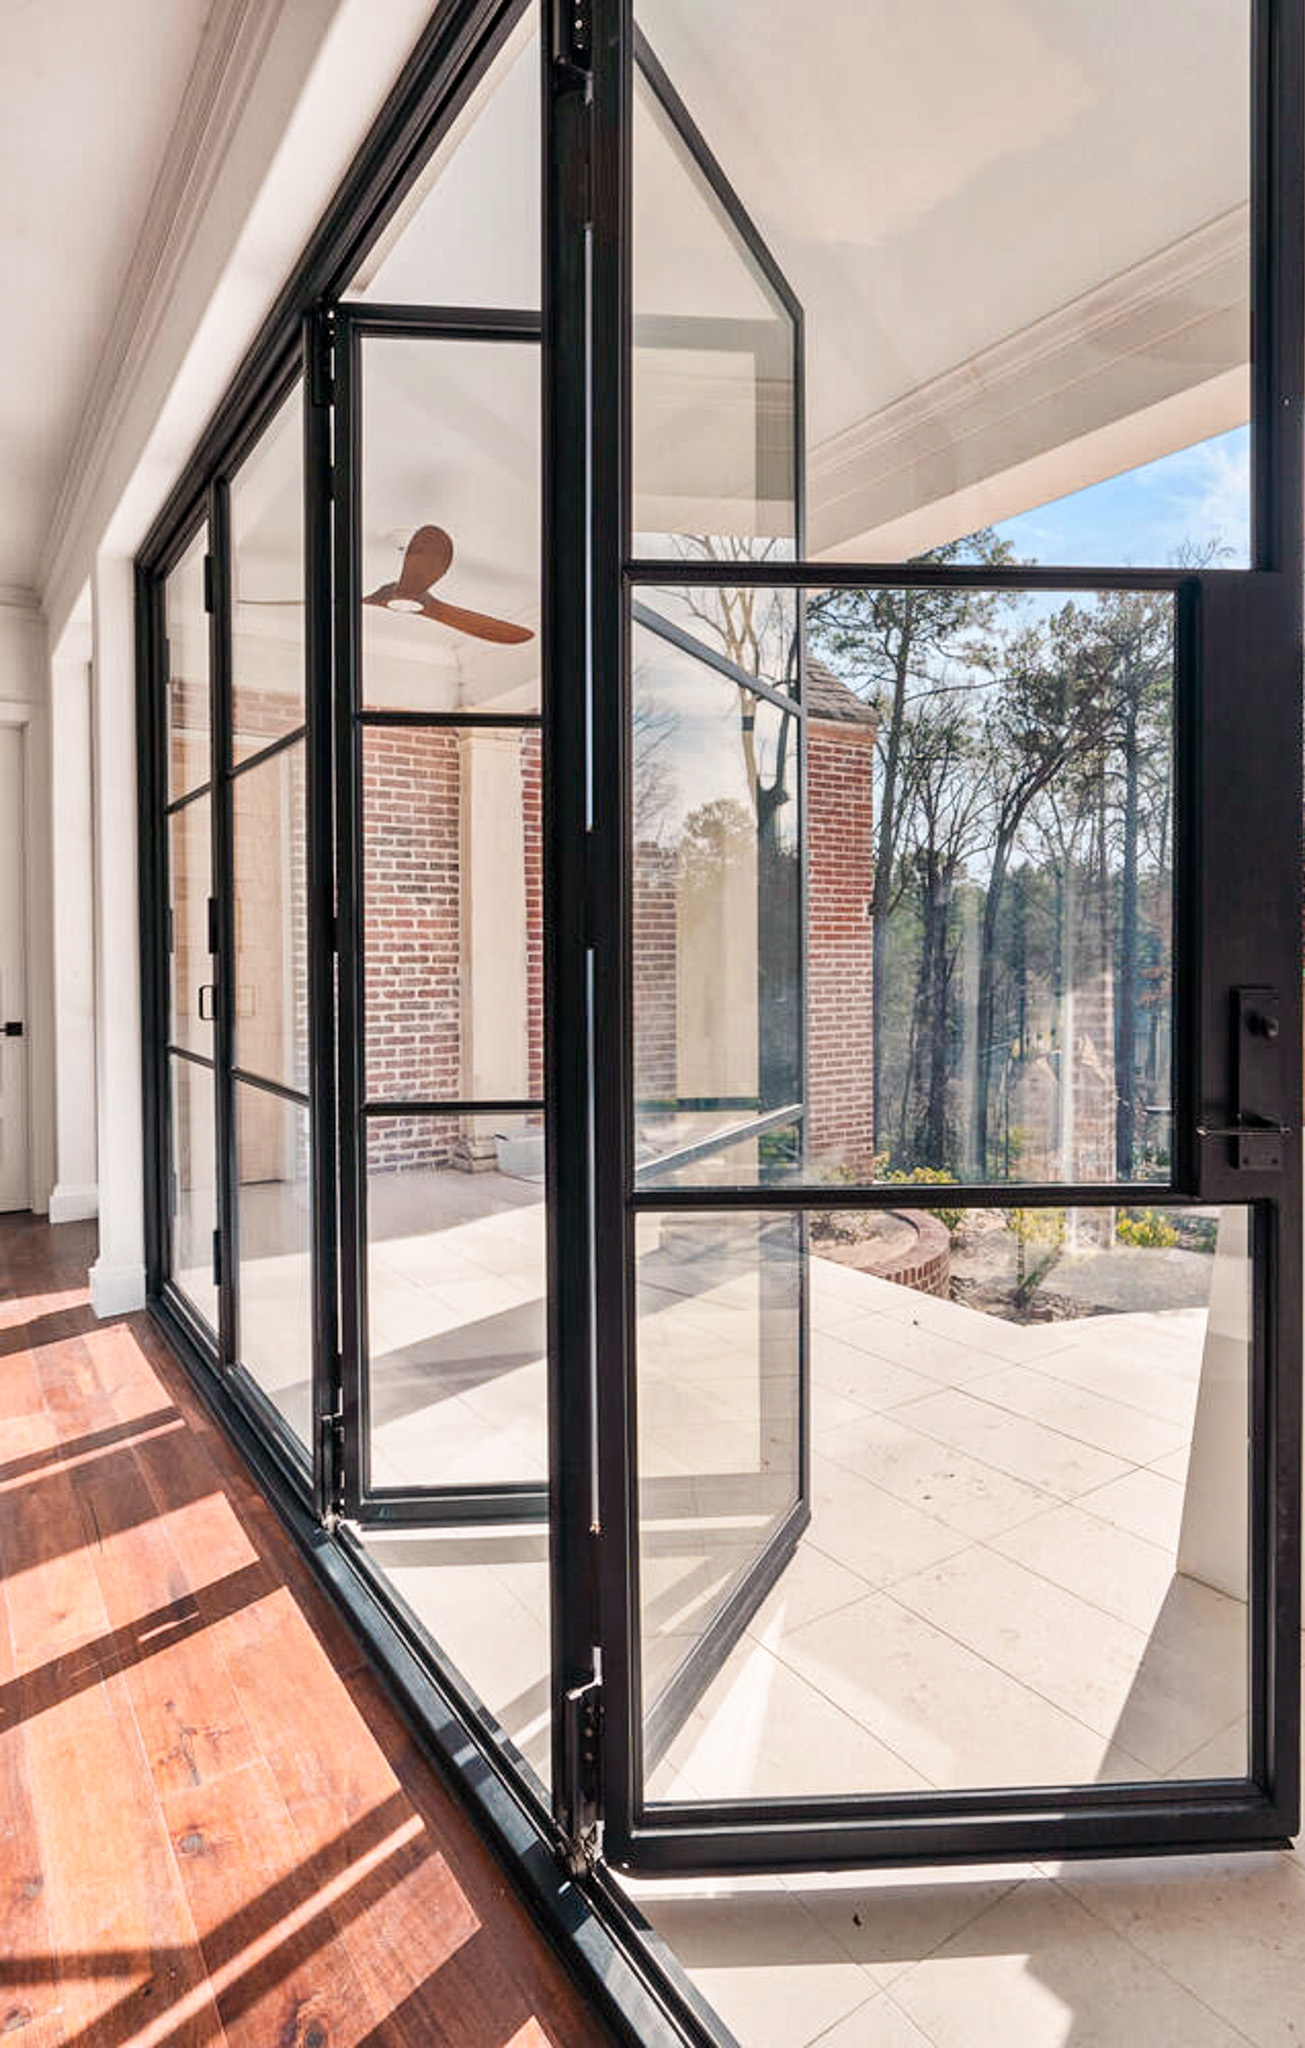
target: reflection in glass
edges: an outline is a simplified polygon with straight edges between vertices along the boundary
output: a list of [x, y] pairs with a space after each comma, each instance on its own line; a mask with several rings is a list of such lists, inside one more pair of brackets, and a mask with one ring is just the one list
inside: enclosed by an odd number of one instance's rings
[[[811, 9], [794, 0], [639, 0], [635, 19], [803, 307], [809, 553], [866, 561], [899, 561], [1021, 514], [1020, 554], [1045, 561], [1166, 566], [1178, 553], [1229, 544], [1229, 563], [1248, 559], [1250, 493], [1246, 456], [1223, 441], [1249, 419], [1250, 4], [1130, 10], [1126, 29], [1101, 9], [1013, 7], [1005, 0], [946, 10], [841, 6], [813, 38]], [[738, 262], [677, 151], [656, 136], [639, 95], [634, 158], [636, 313], [665, 310], [648, 280], [664, 281], [676, 316], [709, 328], [730, 311]], [[716, 426], [709, 401], [719, 389], [723, 423], [744, 420], [743, 375], [707, 352], [686, 362], [684, 410], [663, 440], [636, 441], [636, 527], [677, 534], [711, 531], [711, 502], [747, 497], [742, 436]], [[654, 495], [659, 463], [685, 465]], [[675, 381], [665, 354], [653, 361], [658, 380]]]
[[[799, 944], [797, 716], [754, 692], [709, 636], [738, 593], [679, 591], [682, 615], [701, 609], [701, 637], [666, 616], [662, 591], [640, 593], [633, 644], [631, 875], [637, 1166], [660, 1179], [868, 1181], [930, 1177], [967, 1183], [1161, 1181], [1169, 1174], [1172, 1105], [1173, 601], [1170, 592], [1036, 593], [943, 587], [847, 589], [807, 595], [801, 694], [805, 731], [805, 958]], [[802, 1139], [744, 1144], [747, 1117], [801, 1125]]]
[[[647, 624], [638, 625], [634, 638], [632, 898], [637, 1162], [665, 1174], [673, 1156], [694, 1173], [718, 1146], [730, 1143], [742, 1178], [752, 1178], [780, 1154], [756, 1126], [767, 1117], [791, 1125], [801, 1108], [799, 778], [797, 713], [753, 691]], [[748, 1174], [737, 1142], [751, 1127], [754, 1167]]]
[[170, 801], [210, 780], [209, 618], [205, 604], [204, 564], [207, 547], [207, 528], [202, 529], [164, 583], [167, 690], [166, 694], [168, 791]]
[[[808, 692], [812, 931], [807, 1000], [813, 1019], [808, 1169], [821, 1178], [850, 1168], [890, 1179], [923, 1171], [968, 1181], [1146, 1181], [1167, 1177], [1171, 1147], [1174, 626], [1170, 593], [1027, 594], [938, 587], [830, 592], [810, 598], [806, 629], [816, 687]], [[848, 1073], [839, 1048], [846, 955], [835, 910], [847, 872], [849, 754], [834, 692], [874, 717], [874, 792], [865, 773], [856, 827], [859, 903], [842, 903], [842, 928], [858, 959], [860, 1077]], [[850, 1092], [864, 1107], [851, 1145], [836, 1110]]]
[[533, 712], [539, 708], [540, 534], [540, 354], [533, 341], [487, 342], [371, 335], [362, 340], [361, 643], [362, 701], [366, 707], [429, 712]]
[[642, 70], [636, 76], [633, 137], [635, 172], [632, 394], [635, 554], [647, 556], [691, 552], [738, 559], [792, 556], [796, 549], [795, 404], [796, 347], [794, 322], [679, 134]]
[[[1252, 1217], [1245, 1209], [901, 1210], [810, 1219], [812, 1517], [794, 1558], [708, 1682], [679, 1700], [677, 1725], [651, 1762], [651, 1797], [703, 1799], [874, 1794], [1244, 1777], [1247, 1765], [1249, 1492]], [[703, 1443], [727, 1458], [742, 1414], [731, 1315], [711, 1317], [707, 1286], [655, 1350], [641, 1325], [639, 1374], [645, 1697], [654, 1694], [710, 1569], [693, 1578], [690, 1546], [656, 1518], [656, 1474], [704, 1471]], [[678, 1215], [644, 1228], [686, 1230]]]
[[654, 1759], [690, 1711], [710, 1672], [713, 1632], [731, 1595], [744, 1584], [798, 1501], [801, 1453], [803, 1230], [801, 1217], [679, 1213], [641, 1216], [637, 1228], [637, 1359], [639, 1556], [645, 1746]]
[[[452, 1119], [415, 1117], [367, 1119], [368, 1205], [368, 1445], [371, 1489], [402, 1492], [447, 1485], [547, 1481], [543, 1123], [492, 1117]], [[468, 1149], [474, 1143], [478, 1170], [469, 1170]]]
[[307, 1088], [307, 891], [305, 789], [305, 744], [302, 740], [243, 771], [231, 780], [235, 896], [235, 1065], [299, 1090]]
[[215, 1332], [218, 1324], [218, 1297], [213, 1275], [213, 1249], [217, 1215], [214, 1079], [212, 1069], [175, 1056], [169, 1060], [171, 1087], [171, 1240], [169, 1269], [172, 1280]]
[[304, 723], [305, 651], [302, 386], [296, 385], [232, 480], [230, 494], [232, 606], [233, 760], [241, 761]]
[[367, 253], [345, 293], [348, 298], [403, 305], [533, 309], [540, 305], [540, 189], [539, 58], [537, 8], [533, 0], [438, 140], [430, 158]]
[[211, 891], [211, 826], [209, 797], [203, 796], [185, 804], [168, 818], [171, 941], [169, 1043], [209, 1058], [213, 1057], [214, 963], [209, 948], [209, 899]]
[[238, 1166], [238, 1241], [239, 1359], [304, 1444], [311, 1443], [312, 1294], [309, 1125], [308, 1110], [262, 1089], [237, 1082], [235, 1089]]
[[366, 1087], [373, 1100], [534, 1100], [542, 1093], [542, 831], [539, 735], [534, 729], [384, 727], [363, 728], [363, 869], [366, 999]]

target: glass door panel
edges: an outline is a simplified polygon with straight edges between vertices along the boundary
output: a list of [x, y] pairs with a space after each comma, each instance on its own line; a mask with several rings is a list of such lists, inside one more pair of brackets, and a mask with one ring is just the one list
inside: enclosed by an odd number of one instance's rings
[[238, 763], [305, 725], [304, 517], [303, 392], [297, 383], [233, 478], [230, 490], [232, 716], [232, 759]]
[[169, 1268], [172, 1280], [215, 1334], [220, 1323], [214, 1252], [218, 1229], [218, 1189], [213, 1070], [206, 1064], [176, 1054], [169, 1056], [169, 1101], [171, 1128]]
[[236, 1238], [238, 1249], [238, 1360], [302, 1444], [312, 1442], [312, 1330], [313, 1326], [310, 1128], [307, 1108], [263, 1087], [237, 1081], [234, 1089], [237, 1151]]
[[357, 644], [349, 803], [355, 880], [346, 974], [355, 1053], [359, 1219], [350, 1451], [353, 1512], [423, 1522], [455, 1512], [541, 1513], [545, 1480], [542, 812], [540, 762], [538, 321], [513, 314], [433, 315], [431, 325], [372, 306], [349, 318], [343, 337], [361, 456], [354, 501]]
[[211, 775], [211, 721], [208, 607], [206, 603], [205, 570], [208, 536], [206, 526], [195, 538], [164, 583], [165, 689], [165, 742], [168, 796], [171, 801], [208, 783]]
[[[847, 15], [811, 61], [809, 23], [789, 5], [702, 15], [678, 0], [639, 0], [622, 55], [596, 56], [597, 204], [632, 180], [630, 264], [614, 217], [595, 224], [595, 409], [623, 409], [618, 459], [596, 443], [593, 765], [596, 1325], [605, 1853], [636, 1872], [827, 1868], [864, 1861], [1275, 1840], [1296, 1818], [1300, 1283], [1296, 1065], [1274, 1021], [1300, 985], [1297, 877], [1276, 890], [1252, 858], [1266, 801], [1295, 845], [1299, 805], [1299, 488], [1299, 306], [1271, 349], [1268, 310], [1295, 292], [1303, 195], [1254, 193], [1247, 127], [1250, 9], [1227, 10], [1191, 81], [1211, 123], [1206, 151], [1172, 89], [1172, 24], [1116, 50], [1089, 16], [1017, 50], [982, 15], [954, 40]], [[1252, 550], [1248, 449], [1252, 196], [1283, 276], [1256, 281], [1265, 416], [1254, 423], [1261, 502]], [[1154, 141], [1172, 130], [1175, 174], [1153, 208], [1127, 148], [1092, 176], [1105, 132]], [[1246, 691], [1282, 749], [1283, 773], [1251, 766]], [[929, 165], [886, 137], [926, 93]], [[792, 466], [767, 465], [748, 420], [787, 420]], [[789, 405], [775, 336], [745, 363], [745, 326], [790, 332]], [[817, 91], [819, 109], [794, 129], [791, 76]], [[620, 156], [601, 108], [630, 108]], [[1219, 471], [1228, 489], [1217, 507], [1195, 479]]]
[[[1249, 1767], [1250, 1647], [1248, 1621], [1253, 1212], [1186, 1208], [1019, 1210], [838, 1212], [813, 1219], [811, 1238], [812, 1511], [810, 1524], [762, 1610], [664, 1748], [646, 1739], [644, 1788], [651, 1802], [781, 1800], [1243, 1777]], [[651, 1458], [690, 1457], [742, 1426], [729, 1338], [743, 1295], [709, 1333], [710, 1285], [674, 1348], [640, 1342], [641, 1582], [645, 1700], [694, 1595], [725, 1579], [728, 1551], [692, 1572], [662, 1532]], [[796, 1216], [692, 1217], [681, 1213], [655, 1227], [696, 1233], [796, 1231]]]

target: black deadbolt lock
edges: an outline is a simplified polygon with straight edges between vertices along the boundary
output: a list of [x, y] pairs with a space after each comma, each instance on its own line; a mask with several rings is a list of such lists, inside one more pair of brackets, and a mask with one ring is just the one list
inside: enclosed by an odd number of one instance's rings
[[24, 1029], [22, 1021], [14, 1020], [4, 1023], [4, 1036], [9, 1037], [22, 1037]]

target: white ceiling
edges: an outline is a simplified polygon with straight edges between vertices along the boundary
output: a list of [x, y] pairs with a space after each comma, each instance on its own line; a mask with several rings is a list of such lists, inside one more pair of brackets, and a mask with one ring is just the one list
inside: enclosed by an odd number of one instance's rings
[[123, 290], [158, 175], [211, 12], [222, 12], [221, 0], [4, 0], [0, 10], [0, 273], [5, 283], [0, 333], [0, 587], [19, 593], [35, 587], [41, 553], [84, 405]]

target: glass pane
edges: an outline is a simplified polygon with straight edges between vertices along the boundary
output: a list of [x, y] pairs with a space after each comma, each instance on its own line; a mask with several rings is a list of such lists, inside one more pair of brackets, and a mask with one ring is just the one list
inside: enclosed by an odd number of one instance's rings
[[[680, 1712], [648, 1778], [653, 1798], [803, 1797], [1244, 1777], [1247, 1766], [1251, 1211], [1228, 1209], [903, 1210], [894, 1215], [810, 1219], [812, 1466], [810, 1524], [774, 1587]], [[708, 1394], [719, 1401], [725, 1348], [705, 1314], [684, 1318], [675, 1345], [652, 1350], [640, 1327], [639, 1406], [661, 1417], [655, 1446], [666, 1468], [699, 1468]], [[661, 1683], [652, 1643], [686, 1605], [675, 1591], [657, 1620], [658, 1579], [645, 1577], [645, 1692]], [[644, 1560], [656, 1555], [657, 1525], [641, 1490]], [[641, 1437], [642, 1489], [652, 1466]]]
[[540, 351], [535, 343], [368, 336], [362, 348], [361, 617], [362, 702], [368, 707], [434, 712], [534, 712], [539, 706], [540, 530]]
[[213, 1331], [218, 1326], [218, 1297], [213, 1275], [217, 1206], [214, 1077], [212, 1069], [174, 1056], [169, 1060], [171, 1091], [171, 1222], [170, 1277]]
[[[367, 1092], [370, 1100], [536, 1100], [542, 1092], [542, 902], [539, 732], [535, 729], [374, 727], [363, 730], [363, 821]], [[467, 1135], [468, 1160], [481, 1141]]]
[[527, 1781], [533, 1774], [546, 1798], [551, 1775], [550, 1646], [550, 1583], [547, 1527], [542, 1519], [531, 1522], [485, 1522], [389, 1530], [361, 1528], [359, 1541], [433, 1641], [440, 1656], [507, 1737], [518, 1759], [524, 1759]]
[[372, 246], [345, 293], [347, 298], [402, 305], [532, 309], [540, 304], [540, 67], [537, 6], [530, 5], [436, 146], [431, 157]]
[[305, 787], [306, 745], [301, 740], [237, 775], [231, 781], [235, 894], [235, 1065], [288, 1086], [307, 1089], [307, 895]]
[[172, 800], [210, 780], [209, 618], [204, 603], [204, 561], [207, 548], [207, 531], [204, 527], [164, 583], [164, 601], [168, 683], [166, 697], [168, 775], [168, 798]]
[[312, 1286], [309, 1117], [306, 1110], [264, 1090], [237, 1083], [235, 1089], [238, 1160], [238, 1277], [239, 1359], [305, 1445], [311, 1443]]
[[233, 760], [240, 761], [304, 723], [305, 662], [302, 389], [297, 384], [235, 476], [230, 491], [232, 606]]
[[[664, 1179], [678, 1150], [688, 1185], [704, 1180], [702, 1142], [718, 1137], [742, 1182], [941, 1179], [963, 1182], [1159, 1182], [1169, 1176], [1173, 1077], [1173, 602], [1169, 593], [1036, 593], [917, 587], [829, 592], [808, 596], [804, 639], [806, 952], [799, 984], [796, 742], [780, 735], [797, 721], [726, 678], [714, 645], [637, 626], [634, 640], [632, 894], [637, 1162]], [[740, 1118], [798, 1107], [804, 1144], [741, 1146]]]
[[633, 139], [635, 169], [633, 414], [635, 554], [647, 556], [687, 552], [725, 559], [791, 557], [796, 549], [795, 332], [793, 319], [689, 151], [651, 84], [641, 73], [636, 80]]
[[[996, 0], [961, 9], [841, 5], [812, 33], [812, 11], [795, 0], [638, 0], [637, 21], [804, 309], [809, 553], [900, 561], [997, 525], [1028, 558], [1119, 565], [1168, 563], [1178, 552], [1227, 546], [1226, 561], [1248, 559], [1250, 6], [1243, 0], [1183, 9], [1027, 8]], [[711, 321], [732, 273], [670, 148], [635, 147], [636, 275], [676, 281], [675, 311]], [[736, 445], [705, 437], [712, 475], [698, 474], [699, 504], [734, 488]], [[670, 497], [657, 517], [683, 541], [701, 530], [702, 513], [676, 514]]]
[[433, 1487], [547, 1480], [544, 1186], [544, 1139], [541, 1119], [437, 1119], [413, 1117], [367, 1119], [368, 1213], [368, 1446], [371, 1490], [408, 1492]]
[[799, 719], [643, 625], [634, 637], [632, 921], [637, 1161], [669, 1178], [674, 1155], [695, 1182], [710, 1151], [728, 1144], [742, 1180], [757, 1177], [771, 1148], [737, 1143], [751, 1125], [773, 1113], [801, 1114]]
[[640, 1602], [646, 1765], [652, 1769], [719, 1665], [722, 1613], [758, 1569], [798, 1501], [801, 1465], [804, 1239], [801, 1217], [680, 1214], [640, 1216], [637, 1228], [637, 1379]]
[[212, 1059], [215, 968], [209, 945], [208, 903], [211, 890], [211, 821], [209, 797], [203, 796], [184, 805], [168, 818], [171, 935], [169, 1043]]

